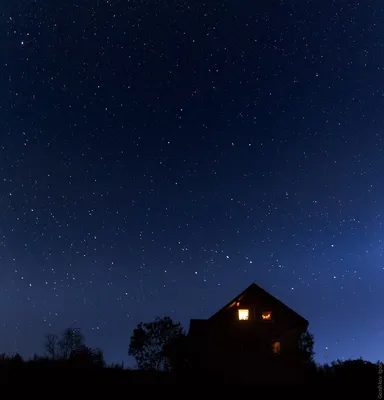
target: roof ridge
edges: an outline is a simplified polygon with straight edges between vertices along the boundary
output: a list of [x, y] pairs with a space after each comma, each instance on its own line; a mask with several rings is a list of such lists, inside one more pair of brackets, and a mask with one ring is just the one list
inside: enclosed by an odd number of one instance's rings
[[231, 306], [234, 302], [236, 302], [249, 291], [253, 289], [256, 289], [263, 292], [265, 294], [277, 302], [283, 307], [287, 309], [294, 314], [299, 318], [304, 321], [308, 324], [308, 321], [298, 313], [294, 310], [288, 306], [282, 301], [254, 282], [253, 281], [250, 285], [241, 292], [235, 296], [232, 300], [227, 303], [209, 318], [207, 319], [210, 320], [214, 318], [224, 310]]

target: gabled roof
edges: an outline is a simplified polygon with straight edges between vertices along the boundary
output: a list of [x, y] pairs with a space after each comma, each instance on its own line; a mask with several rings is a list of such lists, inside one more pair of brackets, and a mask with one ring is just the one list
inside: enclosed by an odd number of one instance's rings
[[281, 301], [262, 288], [253, 282], [251, 285], [244, 290], [208, 319], [209, 320], [213, 319], [224, 311], [233, 306], [243, 298], [247, 295], [251, 293], [256, 293], [268, 298], [276, 304], [279, 304], [279, 306], [292, 314], [302, 325], [307, 327], [309, 323], [308, 321], [296, 312]]

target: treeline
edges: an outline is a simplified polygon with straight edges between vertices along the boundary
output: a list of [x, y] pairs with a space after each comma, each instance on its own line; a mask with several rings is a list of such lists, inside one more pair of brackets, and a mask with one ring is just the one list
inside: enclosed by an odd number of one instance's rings
[[[84, 334], [78, 329], [69, 328], [58, 334], [48, 333], [44, 339], [44, 354], [25, 360], [18, 354], [12, 355], [0, 354], [0, 383], [16, 383], [35, 376], [35, 380], [47, 380], [59, 382], [64, 376], [71, 375], [71, 382], [93, 380], [99, 375], [112, 380], [143, 384], [149, 383], [153, 384], [166, 383], [172, 384], [191, 383], [197, 384], [201, 383], [232, 384], [240, 383], [253, 384], [263, 384], [263, 380], [257, 379], [258, 373], [253, 371], [241, 381], [241, 376], [235, 374], [239, 366], [235, 365], [231, 371], [200, 371], [192, 368], [189, 364], [189, 348], [188, 337], [179, 322], [174, 322], [170, 317], [162, 317], [146, 323], [139, 323], [127, 344], [127, 352], [136, 360], [136, 367], [131, 369], [126, 368], [122, 365], [106, 363], [101, 349], [87, 347]], [[339, 360], [326, 365], [317, 365], [314, 360], [314, 337], [307, 331], [299, 344], [299, 351], [304, 380], [300, 383], [312, 386], [316, 391], [337, 386], [342, 387], [344, 392], [359, 387], [365, 387], [365, 399], [369, 393], [376, 393], [376, 398], [380, 398], [382, 391], [383, 366], [380, 362], [372, 363], [360, 359], [343, 361]], [[93, 373], [79, 374], [79, 370], [93, 371]], [[283, 374], [290, 372], [288, 368], [278, 372]], [[265, 368], [259, 362], [260, 371]], [[100, 383], [104, 382], [101, 377]]]
[[[0, 354], [0, 368], [13, 368], [25, 366], [48, 366], [52, 368], [64, 366], [67, 367], [104, 368], [107, 366], [105, 362], [103, 353], [101, 349], [92, 349], [86, 345], [84, 336], [79, 329], [69, 328], [63, 331], [60, 335], [56, 334], [48, 334], [45, 336], [44, 343], [45, 354], [41, 356], [36, 355], [31, 359], [25, 360], [18, 354], [10, 356], [5, 354]], [[115, 364], [110, 367], [117, 367]]]

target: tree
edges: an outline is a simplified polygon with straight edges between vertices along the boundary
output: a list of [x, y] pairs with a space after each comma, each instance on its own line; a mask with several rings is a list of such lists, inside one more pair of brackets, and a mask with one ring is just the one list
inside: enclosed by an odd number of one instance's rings
[[62, 356], [62, 358], [67, 359], [71, 356], [72, 353], [81, 349], [85, 347], [85, 340], [80, 330], [69, 328], [63, 331], [61, 338], [58, 343]]
[[314, 364], [314, 354], [315, 356], [314, 347], [314, 336], [309, 331], [305, 331], [301, 336], [299, 342], [299, 353], [300, 361], [304, 363], [305, 364]]
[[45, 338], [45, 342], [44, 346], [47, 353], [50, 358], [55, 359], [60, 355], [57, 354], [59, 350], [58, 347], [58, 336], [55, 334], [47, 334]]
[[130, 340], [128, 354], [134, 357], [139, 369], [147, 370], [168, 371], [172, 370], [175, 366], [174, 360], [175, 346], [180, 344], [186, 336], [180, 322], [173, 322], [170, 317], [166, 316], [162, 318], [156, 318], [155, 321], [146, 323], [139, 323], [134, 330]]
[[45, 342], [45, 346], [44, 346], [49, 357], [53, 359], [69, 359], [72, 353], [81, 349], [85, 347], [85, 340], [80, 330], [71, 328], [67, 328], [62, 333], [59, 338], [56, 334], [50, 334], [46, 335]]

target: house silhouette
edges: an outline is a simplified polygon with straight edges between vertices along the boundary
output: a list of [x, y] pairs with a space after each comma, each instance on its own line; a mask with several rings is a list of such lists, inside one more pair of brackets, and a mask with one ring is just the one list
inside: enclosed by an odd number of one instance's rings
[[191, 319], [188, 333], [191, 349], [190, 363], [191, 367], [199, 370], [236, 372], [242, 376], [258, 376], [262, 381], [297, 380], [297, 366], [299, 362], [299, 341], [301, 336], [308, 328], [308, 321], [282, 302], [253, 282], [249, 287], [240, 293], [208, 319]]

